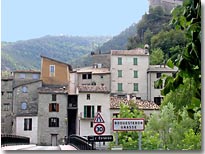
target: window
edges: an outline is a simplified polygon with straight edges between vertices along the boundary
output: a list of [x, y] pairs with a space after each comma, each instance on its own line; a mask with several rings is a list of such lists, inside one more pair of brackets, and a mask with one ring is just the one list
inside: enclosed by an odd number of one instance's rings
[[122, 83], [118, 83], [118, 91], [123, 91], [123, 87], [122, 89], [123, 84]]
[[92, 79], [92, 74], [90, 73], [88, 74], [82, 74], [82, 79]]
[[161, 105], [161, 102], [163, 98], [161, 97], [154, 97], [154, 101], [157, 105]]
[[29, 131], [32, 130], [32, 118], [25, 118], [24, 121], [24, 129], [25, 131]]
[[158, 81], [154, 81], [154, 89], [162, 89], [162, 84], [158, 85]]
[[92, 74], [88, 74], [88, 79], [92, 79]]
[[138, 83], [134, 83], [134, 91], [138, 91]]
[[23, 73], [22, 72], [19, 76], [20, 79], [25, 79], [25, 74]]
[[134, 78], [138, 78], [138, 71], [134, 70]]
[[118, 65], [122, 65], [122, 57], [118, 57]]
[[49, 118], [49, 127], [59, 127], [59, 118], [54, 117], [50, 117], [52, 118]]
[[93, 121], [90, 122], [90, 127], [93, 128]]
[[28, 89], [25, 85], [24, 87], [23, 85], [22, 90], [23, 93], [27, 93], [28, 91]]
[[55, 76], [55, 65], [50, 65], [50, 77], [51, 77]]
[[56, 101], [56, 94], [52, 94], [52, 101]]
[[84, 118], [94, 118], [94, 106], [84, 106]]
[[101, 112], [101, 108], [103, 108], [99, 105], [98, 107], [97, 105], [97, 112]]
[[87, 94], [87, 100], [90, 100], [90, 94]]
[[59, 112], [59, 104], [57, 103], [50, 103], [49, 106], [49, 112]]
[[118, 77], [122, 77], [122, 70], [118, 70]]
[[101, 75], [101, 79], [103, 79], [103, 75]]
[[32, 77], [34, 79], [39, 79], [39, 77], [40, 79], [39, 74], [33, 74]]
[[21, 108], [22, 110], [26, 110], [27, 108], [27, 103], [26, 102], [22, 102], [21, 104]]
[[12, 92], [7, 92], [7, 97], [8, 99], [12, 99]]
[[3, 106], [3, 110], [5, 111], [9, 111], [10, 106], [9, 103], [4, 103]]
[[160, 78], [161, 77], [161, 73], [156, 73], [156, 78]]
[[2, 90], [1, 93], [2, 97], [4, 94], [4, 92]]
[[133, 58], [133, 63], [134, 65], [138, 65], [138, 59], [137, 58]]

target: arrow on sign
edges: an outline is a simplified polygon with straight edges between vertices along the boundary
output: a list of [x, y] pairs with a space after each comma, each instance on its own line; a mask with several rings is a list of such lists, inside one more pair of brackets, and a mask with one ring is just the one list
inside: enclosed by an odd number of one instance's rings
[[99, 112], [98, 112], [94, 119], [94, 123], [104, 123], [104, 119], [102, 117]]

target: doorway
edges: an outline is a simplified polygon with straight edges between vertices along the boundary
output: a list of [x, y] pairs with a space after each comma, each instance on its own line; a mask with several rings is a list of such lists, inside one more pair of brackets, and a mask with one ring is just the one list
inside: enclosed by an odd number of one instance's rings
[[53, 146], [57, 146], [57, 134], [51, 134], [51, 145]]

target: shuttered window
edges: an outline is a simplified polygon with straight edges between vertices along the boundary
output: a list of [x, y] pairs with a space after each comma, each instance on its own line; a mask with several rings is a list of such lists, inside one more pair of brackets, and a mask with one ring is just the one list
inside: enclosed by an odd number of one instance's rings
[[138, 59], [137, 58], [133, 58], [133, 63], [134, 65], [138, 65]]
[[57, 103], [50, 103], [49, 106], [49, 112], [59, 112], [59, 104]]
[[84, 118], [94, 118], [94, 106], [84, 106]]

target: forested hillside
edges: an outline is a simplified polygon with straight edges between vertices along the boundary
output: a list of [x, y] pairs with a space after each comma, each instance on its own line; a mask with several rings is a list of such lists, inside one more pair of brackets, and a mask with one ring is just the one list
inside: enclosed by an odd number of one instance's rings
[[[10, 43], [6, 42], [2, 42], [1, 63], [2, 70], [14, 70], [18, 69], [22, 70], [27, 69], [32, 69], [39, 70], [40, 68], [40, 55], [48, 56], [48, 57], [52, 58], [71, 64], [76, 60], [74, 59], [80, 58], [80, 57], [88, 54], [97, 47], [102, 45], [102, 44], [110, 39], [110, 37], [85, 37], [63, 36], [45, 36], [45, 37], [34, 39], [23, 41], [19, 41]], [[78, 65], [76, 62], [74, 67]]]

